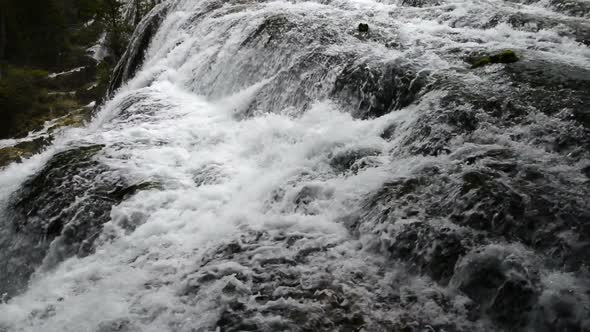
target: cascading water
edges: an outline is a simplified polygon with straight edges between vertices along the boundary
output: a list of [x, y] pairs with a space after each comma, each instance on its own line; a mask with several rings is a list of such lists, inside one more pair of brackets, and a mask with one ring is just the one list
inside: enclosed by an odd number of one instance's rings
[[[5, 293], [0, 309], [0, 331], [521, 331], [590, 331], [590, 184], [590, 48], [590, 5], [586, 0], [546, 1], [459, 0], [383, 2], [348, 0], [312, 2], [261, 1], [171, 0], [158, 5], [139, 27], [113, 81], [113, 94], [87, 128], [64, 131], [47, 152], [1, 170], [0, 292]], [[521, 61], [473, 68], [463, 60], [478, 53], [495, 52], [513, 49]], [[357, 30], [361, 22], [369, 23], [368, 33]]]

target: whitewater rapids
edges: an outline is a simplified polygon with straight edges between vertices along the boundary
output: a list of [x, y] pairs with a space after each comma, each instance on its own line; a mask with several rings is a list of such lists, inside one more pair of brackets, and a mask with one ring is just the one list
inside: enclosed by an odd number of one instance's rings
[[[544, 330], [589, 331], [588, 237], [588, 168], [587, 91], [590, 69], [588, 2], [579, 1], [579, 11], [569, 11], [549, 1], [529, 2], [477, 0], [393, 2], [365, 0], [311, 1], [260, 1], [172, 0], [158, 5], [139, 27], [121, 66], [121, 85], [85, 128], [65, 130], [46, 152], [0, 171], [0, 194], [3, 224], [0, 234], [0, 261], [7, 295], [0, 307], [0, 331], [436, 331]], [[463, 59], [473, 52], [512, 49], [523, 59], [518, 63], [472, 69]], [[557, 202], [567, 209], [540, 211], [540, 206]], [[561, 90], [530, 81], [540, 76]], [[367, 21], [369, 34], [358, 33], [357, 25]], [[554, 135], [562, 144], [558, 149], [547, 143]], [[490, 268], [481, 272], [474, 260]], [[515, 13], [526, 23], [515, 24]], [[557, 68], [547, 75], [543, 68]]]

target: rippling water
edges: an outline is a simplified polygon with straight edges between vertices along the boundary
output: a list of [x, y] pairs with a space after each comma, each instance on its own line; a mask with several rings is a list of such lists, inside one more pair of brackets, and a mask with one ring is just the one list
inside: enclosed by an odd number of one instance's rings
[[[589, 274], [590, 221], [590, 114], [590, 4], [586, 1], [446, 1], [424, 0], [395, 2], [363, 0], [270, 2], [176, 0], [159, 4], [140, 26], [119, 70], [118, 88], [86, 128], [66, 130], [45, 153], [0, 171], [2, 222], [0, 234], [0, 292], [6, 293], [0, 308], [0, 331], [494, 331], [588, 331], [590, 327]], [[521, 61], [472, 69], [465, 60], [475, 54], [494, 53], [507, 49], [515, 50]], [[357, 31], [359, 22], [370, 25], [367, 34]]]

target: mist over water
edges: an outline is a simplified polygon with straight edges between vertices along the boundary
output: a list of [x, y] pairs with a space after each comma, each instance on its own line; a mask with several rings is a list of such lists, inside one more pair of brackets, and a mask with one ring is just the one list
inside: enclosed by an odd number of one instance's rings
[[[590, 244], [589, 170], [590, 7], [586, 1], [367, 1], [213, 1], [171, 0], [158, 5], [139, 27], [120, 68], [125, 80], [86, 128], [64, 130], [46, 152], [0, 171], [0, 276], [6, 296], [0, 307], [0, 331], [560, 331], [590, 330], [589, 270]], [[521, 61], [472, 69], [465, 59], [475, 53], [495, 52], [514, 49]], [[361, 22], [369, 23], [369, 33], [357, 31]]]

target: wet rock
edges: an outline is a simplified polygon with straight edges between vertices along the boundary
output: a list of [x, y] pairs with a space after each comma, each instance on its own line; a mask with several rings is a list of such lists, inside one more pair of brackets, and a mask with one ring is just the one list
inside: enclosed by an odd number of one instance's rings
[[537, 15], [533, 15], [528, 13], [519, 12], [512, 14], [508, 18], [506, 22], [516, 29], [533, 32], [537, 32], [544, 29], [549, 29], [554, 27], [560, 24], [567, 24], [567, 21], [565, 22]]
[[4, 148], [0, 149], [0, 167], [3, 167], [13, 162], [21, 162], [22, 158], [25, 157], [30, 156], [29, 154], [25, 153], [24, 153], [18, 149], [13, 147], [7, 147], [9, 148]]
[[489, 309], [490, 316], [504, 325], [512, 327], [519, 326], [521, 327], [527, 324], [527, 317], [522, 317], [523, 314], [531, 310], [533, 305], [534, 299], [536, 295], [536, 291], [528, 280], [513, 278], [505, 281], [499, 288], [493, 299]]
[[571, 19], [558, 16], [541, 16], [530, 13], [517, 12], [508, 18], [507, 23], [511, 25], [516, 29], [533, 32], [538, 32], [542, 30], [559, 30], [560, 36], [566, 36], [575, 40], [587, 46], [590, 45], [590, 25], [580, 20]]
[[364, 23], [359, 23], [358, 27], [358, 31], [361, 33], [367, 33], [369, 31], [369, 27], [368, 24]]
[[290, 30], [296, 28], [296, 24], [290, 21], [287, 16], [281, 15], [274, 15], [268, 17], [259, 25], [257, 29], [252, 32], [242, 43], [241, 48], [251, 44], [256, 43], [263, 41], [265, 45], [268, 45], [272, 40], [276, 38], [280, 38], [280, 35], [285, 33]]
[[[415, 170], [416, 176], [388, 182], [367, 201], [365, 206], [346, 222], [352, 234], [367, 241], [367, 246], [386, 253], [392, 258], [404, 262], [416, 273], [427, 275], [444, 285], [451, 275], [451, 284], [459, 280], [463, 291], [478, 305], [479, 314], [469, 316], [487, 315], [500, 324], [521, 328], [530, 322], [526, 317], [535, 310], [536, 300], [540, 291], [534, 266], [541, 264], [534, 259], [519, 254], [519, 250], [537, 252], [545, 265], [561, 270], [582, 273], [589, 262], [582, 253], [590, 248], [590, 241], [587, 222], [589, 211], [584, 196], [587, 190], [579, 176], [563, 178], [555, 173], [548, 173], [546, 168], [506, 148], [474, 145], [454, 152], [448, 157], [465, 166], [428, 172], [427, 168]], [[471, 248], [504, 241], [519, 243], [520, 249], [515, 250], [506, 245], [499, 245], [497, 249], [485, 249], [478, 253], [469, 253]], [[437, 220], [451, 220], [447, 227], [441, 227]], [[469, 269], [466, 279], [460, 276]], [[584, 300], [576, 300], [579, 306]]]
[[[372, 156], [376, 156], [380, 154], [380, 150], [369, 148], [360, 148], [362, 149], [350, 150], [346, 150], [338, 153], [333, 156], [330, 161], [330, 165], [336, 172], [341, 173], [347, 172], [353, 168], [353, 166], [357, 164], [368, 157]], [[357, 166], [362, 167], [362, 164]]]
[[584, 17], [588, 18], [590, 15], [590, 5], [588, 2], [581, 0], [551, 0], [550, 5], [557, 10], [568, 15], [578, 17]]
[[421, 222], [413, 222], [399, 224], [389, 235], [389, 240], [386, 241], [390, 255], [394, 258], [407, 261], [409, 265], [417, 268], [417, 271], [428, 275], [442, 284], [446, 284], [450, 279], [453, 274], [454, 268], [457, 260], [465, 254], [472, 245], [473, 241], [469, 232], [456, 228], [450, 228], [437, 223], [430, 224]]
[[517, 225], [525, 229], [526, 225], [520, 225], [525, 212], [525, 205], [524, 198], [516, 192], [496, 179], [497, 174], [474, 171], [465, 173], [462, 177], [463, 183], [460, 191], [461, 201], [458, 201], [455, 210], [451, 217], [456, 223], [463, 225], [467, 225], [472, 228], [503, 234], [509, 234], [513, 227]]
[[404, 6], [416, 7], [420, 8], [428, 6], [436, 6], [440, 4], [441, 3], [437, 0], [402, 0], [401, 4]]
[[153, 37], [164, 19], [168, 8], [167, 6], [162, 5], [157, 12], [152, 13], [152, 15], [143, 20], [137, 27], [136, 31], [129, 42], [129, 46], [121, 58], [119, 62], [113, 71], [112, 76], [107, 92], [109, 96], [134, 75], [143, 63], [145, 56], [147, 50]]
[[83, 107], [78, 109], [73, 110], [67, 114], [60, 118], [56, 119], [54, 123], [48, 130], [51, 134], [52, 133], [61, 128], [66, 127], [81, 127], [85, 125], [91, 119], [92, 115], [92, 108]]
[[40, 137], [30, 141], [26, 141], [19, 143], [12, 147], [0, 148], [0, 169], [14, 162], [21, 162], [22, 160], [30, 157], [37, 153], [41, 152], [43, 149], [51, 143], [52, 139], [51, 137]]
[[86, 86], [90, 82], [95, 81], [97, 72], [96, 62], [94, 59], [86, 57], [88, 63], [76, 69], [66, 73], [48, 78], [46, 82], [47, 88], [58, 91], [74, 91], [82, 86]]
[[[413, 280], [411, 276], [385, 273], [383, 261], [375, 265], [369, 258], [349, 264], [345, 248], [327, 238], [311, 236], [307, 234], [270, 231], [266, 232], [249, 232], [241, 235], [237, 243], [240, 247], [240, 251], [230, 254], [227, 248], [231, 241], [206, 254], [196, 271], [187, 275], [189, 285], [204, 285], [199, 288], [185, 288], [191, 291], [181, 293], [185, 302], [204, 304], [213, 294], [217, 317], [211, 328], [219, 328], [223, 331], [273, 331], [280, 330], [299, 331], [322, 330], [357, 331], [386, 331], [395, 330], [395, 326], [406, 326], [414, 322], [421, 328], [433, 327], [437, 330], [466, 331], [460, 324], [435, 322], [431, 312], [436, 312], [437, 318], [452, 311], [448, 294], [438, 289], [427, 288], [422, 291], [414, 287], [397, 285]], [[401, 318], [398, 314], [401, 310], [408, 313]], [[373, 295], [367, 297], [367, 290]], [[217, 292], [224, 297], [216, 297]]]
[[470, 132], [476, 130], [479, 124], [476, 113], [471, 110], [463, 109], [458, 108], [452, 111], [446, 113], [444, 117], [441, 120], [450, 125], [457, 128], [460, 128], [461, 131], [465, 131]]
[[321, 198], [323, 194], [321, 186], [314, 186], [306, 185], [298, 192], [293, 201], [295, 205], [295, 212], [311, 213], [309, 205], [314, 201], [319, 198]]
[[[238, 75], [242, 79], [228, 91], [233, 93], [272, 77], [272, 81], [262, 86], [250, 103], [241, 109], [237, 110], [235, 116], [239, 118], [248, 117], [260, 110], [269, 110], [276, 111], [288, 109], [301, 113], [309, 109], [315, 100], [319, 99], [328, 98], [332, 89], [335, 75], [334, 71], [344, 59], [351, 59], [356, 56], [350, 53], [330, 52], [330, 47], [342, 41], [342, 37], [337, 34], [341, 31], [331, 25], [319, 24], [309, 16], [291, 15], [277, 13], [265, 17], [256, 28], [246, 33], [244, 38], [240, 45], [240, 49], [251, 57], [256, 59], [257, 69], [250, 66], [236, 66], [232, 72], [222, 72], [225, 77]], [[203, 85], [202, 89], [209, 91], [210, 85]], [[287, 90], [292, 92], [288, 94], [282, 93]], [[228, 67], [233, 64], [228, 61]]]
[[472, 66], [472, 68], [478, 68], [487, 65], [492, 64], [496, 64], [500, 63], [504, 64], [518, 62], [519, 58], [514, 51], [510, 50], [506, 50], [499, 53], [491, 55], [485, 56], [476, 56], [468, 58], [467, 60]]
[[209, 185], [221, 183], [226, 176], [223, 169], [221, 165], [214, 163], [208, 164], [201, 167], [194, 171], [193, 179], [196, 185], [199, 186]]
[[[75, 148], [57, 154], [46, 164], [44, 168], [24, 183], [20, 189], [12, 195], [6, 213], [10, 214], [11, 225], [4, 225], [13, 235], [5, 234], [0, 239], [0, 260], [3, 264], [0, 273], [7, 281], [0, 286], [0, 292], [8, 292], [10, 296], [25, 285], [30, 274], [43, 262], [44, 268], [50, 268], [67, 257], [75, 255], [84, 256], [92, 252], [92, 244], [104, 223], [109, 220], [111, 207], [133, 191], [121, 189], [126, 187], [123, 180], [93, 157], [102, 150], [103, 146], [93, 145]], [[28, 263], [21, 264], [21, 259]]]
[[100, 323], [95, 332], [138, 332], [141, 330], [136, 326], [128, 319], [117, 319], [112, 321], [104, 322]]
[[[95, 181], [106, 169], [93, 159], [93, 156], [101, 150], [104, 146], [94, 145], [65, 151], [57, 154], [49, 161], [45, 168], [24, 184], [22, 188], [15, 194], [12, 206], [14, 210], [22, 214], [25, 218], [15, 222], [16, 231], [23, 231], [52, 236], [59, 234], [69, 218], [63, 214], [68, 214], [66, 208], [87, 190], [97, 188], [94, 186], [100, 186], [102, 181]], [[111, 183], [101, 188], [108, 191]], [[61, 190], [67, 184], [70, 190]], [[80, 178], [80, 172], [84, 177]]]
[[386, 127], [380, 135], [380, 137], [384, 139], [384, 140], [388, 140], [388, 141], [392, 139], [394, 135], [398, 125], [396, 123], [392, 123]]
[[586, 90], [590, 85], [589, 70], [558, 62], [550, 62], [545, 60], [527, 59], [525, 62], [524, 59], [516, 64], [505, 69], [510, 75], [513, 80], [521, 84], [527, 84], [533, 87], [555, 88], [557, 87], [575, 90]]
[[[563, 281], [558, 278], [554, 278], [557, 280], [545, 280], [546, 284], [546, 288], [539, 297], [538, 305], [538, 309], [532, 317], [533, 321], [531, 327], [538, 331], [546, 332], [553, 331], [577, 331], [584, 332], [590, 330], [590, 309], [580, 303], [588, 303], [588, 288], [584, 289], [578, 285], [570, 283], [569, 277], [565, 277]], [[549, 276], [550, 279], [556, 276]]]
[[[590, 102], [590, 97], [587, 92], [590, 88], [590, 71], [566, 64], [535, 60], [523, 60], [505, 69], [511, 80], [517, 83], [520, 88], [520, 99], [515, 99], [515, 102], [532, 106], [545, 114], [556, 115], [564, 109], [571, 110], [571, 118], [588, 130], [590, 126], [587, 106]], [[587, 140], [587, 133], [576, 137], [583, 141]], [[552, 97], [559, 92], [560, 98]]]
[[528, 315], [532, 309], [538, 295], [538, 290], [536, 285], [538, 278], [528, 262], [518, 254], [506, 248], [492, 245], [474, 251], [463, 258], [458, 264], [451, 280], [452, 285], [466, 294], [473, 300], [480, 305], [481, 310], [489, 314], [491, 318], [507, 326], [524, 326], [528, 321]]
[[352, 63], [344, 68], [342, 72], [338, 74], [331, 95], [339, 100], [347, 108], [352, 108], [353, 116], [364, 119], [378, 117], [397, 109], [405, 107], [415, 101], [418, 95], [426, 84], [427, 74], [423, 72], [418, 73], [406, 65], [397, 61], [382, 63]]
[[140, 182], [135, 184], [127, 185], [123, 185], [119, 184], [109, 192], [109, 196], [113, 199], [117, 201], [122, 201], [142, 191], [157, 189], [161, 189], [162, 187], [161, 183], [150, 181]]

